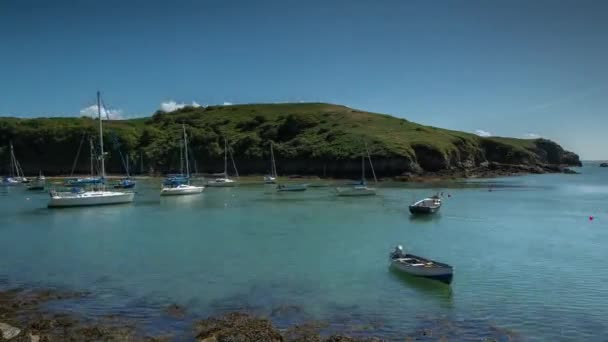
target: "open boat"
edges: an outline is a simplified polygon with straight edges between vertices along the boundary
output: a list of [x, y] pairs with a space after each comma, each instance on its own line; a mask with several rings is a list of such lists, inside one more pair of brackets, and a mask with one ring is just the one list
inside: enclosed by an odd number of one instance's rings
[[449, 285], [452, 281], [453, 277], [453, 267], [447, 264], [428, 259], [408, 253], [404, 253], [402, 246], [397, 246], [390, 256], [391, 267], [399, 271], [413, 276], [426, 278], [439, 281]]
[[204, 190], [204, 186], [195, 186], [190, 184], [190, 174], [188, 158], [187, 136], [184, 124], [183, 127], [183, 138], [184, 154], [179, 156], [183, 159], [185, 155], [186, 174], [174, 175], [170, 175], [163, 183], [160, 194], [162, 196], [172, 196], [183, 195], [200, 194]]
[[[365, 157], [362, 153], [361, 160], [362, 172], [362, 176], [360, 182], [350, 187], [337, 187], [336, 190], [338, 196], [349, 196], [353, 197], [358, 196], [372, 196], [376, 195], [376, 189], [368, 187], [365, 178]], [[369, 152], [367, 148], [367, 144], [365, 144], [365, 148], [370, 165], [375, 181], [377, 182], [375, 173]]]
[[431, 214], [436, 213], [440, 209], [442, 202], [440, 197], [438, 195], [420, 200], [409, 206], [409, 210], [411, 214]]
[[105, 177], [105, 173], [103, 137], [103, 125], [101, 115], [101, 106], [100, 93], [97, 91], [97, 105], [99, 124], [99, 141], [100, 153], [99, 157], [100, 163], [100, 177], [97, 182], [100, 185], [91, 190], [85, 190], [81, 188], [74, 188], [69, 192], [58, 192], [52, 189], [49, 193], [51, 198], [48, 203], [48, 208], [89, 206], [116, 204], [131, 203], [134, 198], [134, 193], [130, 192], [106, 191], [104, 183]]
[[[229, 178], [228, 173], [228, 155], [229, 151], [228, 148], [227, 141], [224, 137], [224, 171], [221, 178], [217, 178], [207, 182], [207, 187], [233, 187], [237, 184], [235, 180]], [[232, 157], [232, 153], [230, 153], [230, 157], [232, 161], [236, 175], [238, 176], [238, 172], [236, 168], [236, 165]]]

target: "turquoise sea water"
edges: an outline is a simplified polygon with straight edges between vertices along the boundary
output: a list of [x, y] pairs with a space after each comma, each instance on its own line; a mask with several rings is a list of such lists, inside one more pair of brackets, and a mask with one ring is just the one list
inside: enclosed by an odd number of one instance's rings
[[[540, 175], [429, 185], [383, 184], [375, 198], [340, 198], [333, 195], [332, 188], [311, 188], [306, 193], [276, 194], [263, 185], [248, 185], [230, 189], [208, 189], [200, 196], [159, 198], [159, 180], [139, 182], [134, 205], [47, 210], [47, 193], [31, 194], [17, 187], [0, 189], [0, 287], [47, 286], [92, 291], [92, 298], [61, 306], [95, 316], [118, 314], [136, 319], [159, 332], [191, 326], [163, 316], [160, 309], [173, 302], [185, 306], [193, 317], [243, 309], [271, 317], [280, 327], [307, 320], [326, 320], [332, 329], [395, 338], [416, 331], [428, 320], [440, 319], [452, 321], [460, 339], [477, 338], [497, 326], [514, 331], [525, 340], [603, 340], [608, 334], [608, 170], [593, 165], [580, 168], [581, 175]], [[388, 253], [399, 242], [409, 251], [454, 265], [455, 277], [451, 287], [399, 276], [388, 269]], [[437, 189], [448, 194], [439, 216], [428, 219], [411, 219], [406, 207], [415, 198], [433, 194]]]

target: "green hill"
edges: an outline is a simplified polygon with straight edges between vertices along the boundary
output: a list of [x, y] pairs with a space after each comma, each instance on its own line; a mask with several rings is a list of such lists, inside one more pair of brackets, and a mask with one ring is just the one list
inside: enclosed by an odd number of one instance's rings
[[[422, 125], [388, 115], [365, 112], [338, 105], [319, 103], [299, 103], [295, 104], [260, 104], [200, 107], [187, 107], [171, 113], [157, 112], [150, 118], [106, 122], [104, 140], [108, 148], [109, 172], [122, 172], [118, 148], [135, 164], [143, 159], [146, 170], [161, 173], [175, 171], [179, 168], [179, 144], [181, 125], [185, 124], [189, 135], [191, 156], [200, 172], [220, 172], [223, 164], [223, 135], [227, 138], [241, 173], [265, 173], [269, 168], [269, 142], [274, 141], [279, 173], [344, 176], [357, 175], [360, 171], [360, 156], [368, 144], [377, 173], [383, 176], [393, 176], [405, 173], [420, 174], [427, 172], [458, 172], [499, 165], [521, 165], [544, 169], [548, 165], [576, 165], [580, 163], [577, 155], [563, 150], [558, 144], [543, 139], [529, 140], [493, 137], [485, 138], [471, 134]], [[26, 173], [35, 174], [40, 168], [49, 174], [69, 174], [80, 143], [96, 135], [96, 122], [89, 118], [42, 118], [34, 119], [0, 118], [0, 162], [0, 171], [6, 173], [8, 162], [8, 142], [13, 141], [16, 153]], [[89, 167], [87, 142], [76, 165], [76, 172], [84, 173]]]

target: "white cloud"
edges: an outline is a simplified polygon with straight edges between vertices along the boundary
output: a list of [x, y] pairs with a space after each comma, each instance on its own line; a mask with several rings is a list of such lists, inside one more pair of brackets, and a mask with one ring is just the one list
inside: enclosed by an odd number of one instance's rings
[[173, 100], [168, 100], [170, 101], [162, 102], [160, 106], [160, 110], [166, 112], [173, 112], [173, 111], [181, 109], [187, 106], [196, 107], [201, 107], [201, 105], [194, 101], [190, 104], [182, 103], [177, 103], [177, 102]]
[[[120, 120], [124, 119], [123, 112], [121, 109], [107, 109], [103, 107], [101, 109], [101, 115], [104, 120], [108, 117], [113, 120]], [[98, 115], [98, 110], [96, 105], [92, 105], [85, 108], [80, 109], [80, 116], [97, 117]]]
[[542, 137], [538, 134], [534, 133], [527, 133], [523, 136], [526, 138], [531, 139], [536, 139]]
[[476, 134], [483, 137], [488, 137], [493, 135], [489, 132], [484, 130], [478, 129], [476, 131], [475, 129], [475, 134]]
[[233, 104], [234, 103], [228, 102], [223, 102], [224, 107], [225, 106], [229, 106]]

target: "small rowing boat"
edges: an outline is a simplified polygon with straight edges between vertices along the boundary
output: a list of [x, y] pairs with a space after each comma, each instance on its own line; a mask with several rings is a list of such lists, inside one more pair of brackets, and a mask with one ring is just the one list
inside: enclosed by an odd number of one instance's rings
[[428, 259], [408, 253], [404, 253], [402, 246], [397, 246], [390, 256], [391, 267], [402, 272], [413, 276], [426, 278], [439, 281], [449, 285], [452, 281], [453, 277], [453, 267], [447, 264]]
[[440, 196], [434, 196], [420, 200], [409, 206], [409, 210], [411, 214], [432, 214], [436, 213], [440, 209], [442, 202]]

